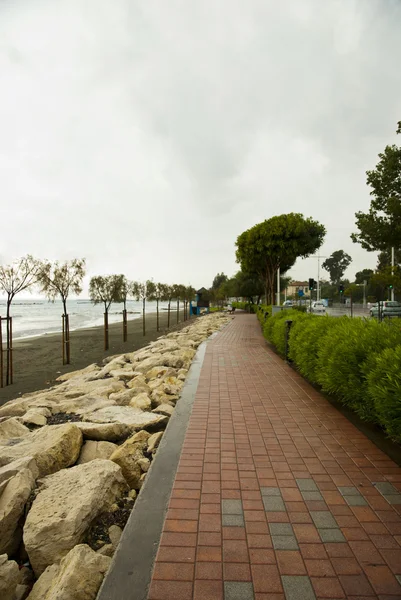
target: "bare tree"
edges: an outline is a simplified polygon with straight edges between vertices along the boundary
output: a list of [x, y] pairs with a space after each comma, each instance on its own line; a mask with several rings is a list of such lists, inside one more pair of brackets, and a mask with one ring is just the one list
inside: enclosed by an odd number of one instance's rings
[[127, 308], [126, 304], [129, 293], [130, 285], [125, 275], [121, 274], [122, 275], [115, 276], [119, 279], [116, 283], [116, 298], [114, 302], [123, 303], [123, 341], [126, 342], [128, 333], [127, 314]]
[[176, 319], [177, 325], [179, 322], [179, 315], [180, 299], [184, 299], [185, 291], [185, 286], [184, 286], [180, 284], [176, 284], [173, 286], [174, 294], [175, 299], [176, 297], [177, 303], [177, 314]]
[[[21, 258], [10, 265], [4, 266], [0, 265], [0, 287], [5, 293], [7, 298], [6, 319], [7, 337], [6, 346], [6, 385], [13, 384], [12, 361], [12, 337], [11, 304], [16, 295], [23, 291], [28, 289], [38, 281], [38, 276], [40, 272], [42, 263], [28, 254], [26, 257]], [[2, 376], [2, 364], [1, 366], [1, 378]]]
[[172, 299], [176, 296], [174, 296], [175, 290], [175, 286], [169, 285], [165, 285], [164, 288], [164, 295], [160, 298], [164, 301], [168, 302], [168, 318], [167, 327], [169, 330], [170, 326], [171, 304]]
[[190, 316], [190, 310], [188, 313], [188, 306], [194, 298], [196, 293], [196, 290], [191, 286], [187, 286], [186, 288], [185, 286], [184, 297], [184, 320], [188, 319]]
[[57, 296], [60, 296], [63, 306], [63, 313], [62, 317], [63, 329], [63, 364], [70, 364], [70, 340], [69, 317], [67, 310], [67, 300], [71, 292], [78, 296], [82, 291], [82, 281], [86, 271], [86, 262], [84, 258], [81, 259], [74, 259], [60, 263], [57, 261], [53, 263], [46, 261], [42, 264], [41, 270], [39, 276], [39, 281], [41, 285], [41, 290], [50, 301], [54, 302]]
[[146, 323], [145, 318], [146, 300], [154, 297], [155, 291], [155, 284], [152, 280], [148, 280], [145, 282], [133, 282], [131, 285], [131, 294], [135, 297], [137, 301], [142, 301], [143, 309], [142, 308], [143, 316], [143, 335], [146, 336]]
[[111, 275], [107, 276], [96, 276], [91, 278], [89, 286], [89, 295], [93, 304], [104, 304], [104, 349], [108, 351], [109, 347], [108, 313], [112, 302], [119, 302], [121, 298], [121, 286], [123, 282], [120, 275]]
[[156, 301], [157, 324], [157, 330], [158, 332], [160, 328], [159, 317], [159, 302], [165, 297], [167, 288], [168, 286], [165, 284], [159, 283], [155, 283], [153, 293], [147, 298], [152, 301]]

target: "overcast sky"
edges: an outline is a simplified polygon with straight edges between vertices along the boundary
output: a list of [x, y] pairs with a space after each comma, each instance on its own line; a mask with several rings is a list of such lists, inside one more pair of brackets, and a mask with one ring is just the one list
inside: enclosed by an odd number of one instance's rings
[[[374, 267], [377, 258], [350, 241], [356, 210], [367, 210], [370, 202], [365, 172], [377, 164], [377, 154], [389, 143], [401, 143], [395, 134], [397, 120], [401, 120], [401, 0], [143, 0], [0, 0], [0, 260], [4, 264], [27, 253], [52, 260], [86, 256], [89, 275], [123, 272], [130, 278], [210, 286], [216, 271], [236, 272], [234, 240], [242, 231], [271, 216], [294, 210], [325, 224], [328, 233], [320, 254], [326, 256], [341, 247], [354, 257], [348, 276], [363, 268]], [[316, 275], [317, 260], [309, 259], [297, 263], [290, 274], [297, 279]]]

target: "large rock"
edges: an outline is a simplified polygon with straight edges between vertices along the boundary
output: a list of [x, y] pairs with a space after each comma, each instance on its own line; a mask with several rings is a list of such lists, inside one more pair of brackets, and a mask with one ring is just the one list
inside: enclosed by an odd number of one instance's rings
[[145, 411], [149, 410], [151, 407], [151, 401], [149, 397], [146, 393], [141, 393], [132, 398], [129, 404], [131, 407]]
[[162, 364], [166, 366], [172, 367], [176, 369], [179, 369], [183, 367], [184, 363], [184, 362], [181, 357], [177, 356], [175, 353], [167, 352], [166, 353], [162, 355]]
[[110, 371], [110, 375], [115, 378], [119, 379], [123, 381], [129, 381], [134, 378], [135, 374], [132, 368], [130, 369], [125, 368], [121, 369], [118, 369]]
[[160, 404], [159, 406], [152, 411], [154, 413], [164, 415], [168, 417], [171, 417], [174, 411], [174, 407], [168, 404]]
[[31, 457], [23, 457], [5, 465], [2, 467], [0, 467], [0, 489], [2, 484], [12, 477], [18, 473], [23, 469], [29, 469], [32, 473], [35, 480], [39, 477], [39, 471], [35, 459]]
[[148, 438], [147, 443], [147, 452], [152, 454], [156, 454], [155, 453], [158, 447], [163, 436], [163, 432], [155, 432], [157, 433], [153, 434]]
[[147, 442], [150, 436], [146, 431], [141, 431], [130, 438], [111, 455], [110, 459], [121, 467], [123, 474], [130, 487], [134, 489], [139, 489], [140, 479], [143, 471], [138, 461], [144, 458], [144, 451], [147, 446]]
[[2, 554], [4, 555], [0, 555], [0, 596], [1, 600], [14, 600], [15, 596], [15, 591], [19, 581], [19, 569], [18, 565], [15, 561], [9, 560], [7, 554]]
[[86, 441], [82, 447], [81, 452], [77, 464], [83, 464], [91, 461], [97, 459], [108, 459], [111, 455], [118, 447], [117, 445], [110, 442], [104, 441]]
[[111, 398], [99, 397], [89, 394], [88, 395], [82, 396], [62, 402], [54, 406], [53, 411], [54, 414], [59, 412], [72, 413], [79, 415], [83, 415], [108, 406], [112, 406], [116, 404]]
[[148, 380], [162, 379], [169, 376], [174, 376], [176, 372], [176, 370], [170, 367], [162, 366], [158, 367], [155, 367], [146, 373], [146, 376]]
[[93, 376], [94, 373], [100, 370], [98, 366], [94, 363], [80, 370], [74, 371], [60, 375], [55, 381], [61, 382], [70, 381], [68, 380], [79, 378], [83, 378], [86, 376]]
[[25, 426], [16, 418], [10, 418], [0, 423], [0, 441], [8, 440], [15, 438], [20, 438], [30, 434], [30, 430]]
[[123, 391], [118, 393], [114, 393], [110, 395], [110, 400], [113, 400], [115, 404], [121, 406], [125, 406], [129, 405], [131, 400], [137, 393], [135, 389], [127, 389]]
[[24, 529], [23, 537], [26, 550], [35, 573], [38, 576], [50, 565], [64, 557], [74, 546], [82, 542], [86, 531], [96, 517], [107, 509], [129, 489], [118, 465], [109, 460], [94, 460], [88, 463], [65, 469], [45, 478], [28, 514]]
[[82, 443], [82, 433], [74, 424], [66, 424], [55, 426], [46, 426], [27, 436], [19, 443], [15, 445], [0, 447], [0, 467], [17, 459], [30, 456], [35, 458], [40, 476], [42, 477], [74, 464], [79, 456]]
[[110, 566], [111, 560], [109, 557], [98, 554], [85, 544], [79, 544], [72, 549], [61, 561], [59, 565], [56, 564], [48, 567], [35, 584], [32, 591], [27, 600], [95, 600], [99, 589], [105, 574]]
[[159, 417], [149, 412], [144, 412], [137, 408], [122, 406], [117, 406], [113, 407], [107, 407], [83, 416], [84, 421], [87, 421], [95, 423], [122, 423], [130, 426], [134, 430], [144, 429], [152, 426], [154, 427], [163, 425], [166, 422], [164, 417]]
[[24, 509], [27, 502], [35, 485], [35, 479], [31, 470], [26, 467], [5, 482], [0, 498], [0, 554], [6, 553], [10, 555], [16, 551], [20, 543], [22, 535], [22, 529], [20, 520], [24, 513]]
[[25, 425], [43, 426], [47, 424], [47, 418], [51, 416], [51, 412], [48, 408], [42, 407], [36, 407], [34, 408], [30, 408], [21, 419]]
[[161, 354], [157, 353], [152, 355], [141, 362], [135, 364], [135, 371], [146, 373], [154, 367], [163, 365], [163, 359]]
[[117, 442], [128, 437], [134, 430], [131, 426], [121, 423], [102, 423], [82, 422], [73, 423], [82, 431], [84, 439], [99, 441], [104, 441]]

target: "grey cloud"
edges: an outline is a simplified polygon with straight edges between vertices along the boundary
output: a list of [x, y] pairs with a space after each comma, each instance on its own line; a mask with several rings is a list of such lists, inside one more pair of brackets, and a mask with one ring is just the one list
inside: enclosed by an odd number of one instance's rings
[[[205, 1], [201, 2], [109, 0], [17, 0], [0, 4], [0, 190], [2, 223], [0, 253], [9, 259], [27, 252], [51, 258], [87, 255], [90, 272], [125, 271], [130, 277], [181, 281], [208, 286], [216, 271], [235, 272], [234, 240], [242, 230], [271, 215], [296, 210], [324, 221], [329, 231], [322, 255], [342, 247], [355, 258], [349, 273], [374, 264], [375, 259], [350, 241], [355, 211], [369, 207], [369, 191], [365, 183], [365, 170], [374, 166], [384, 145], [397, 141], [394, 131], [401, 114], [401, 81], [399, 77], [401, 9], [397, 0], [303, 0]], [[302, 261], [291, 270], [295, 278], [309, 276], [311, 262]]]

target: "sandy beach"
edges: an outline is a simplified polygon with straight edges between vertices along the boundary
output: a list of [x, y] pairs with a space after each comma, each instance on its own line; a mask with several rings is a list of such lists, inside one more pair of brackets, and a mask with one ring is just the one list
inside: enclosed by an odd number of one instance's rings
[[[43, 389], [51, 386], [60, 374], [80, 369], [94, 362], [99, 363], [107, 356], [134, 351], [167, 332], [167, 311], [160, 311], [160, 331], [156, 332], [156, 313], [146, 314], [146, 336], [142, 331], [142, 318], [128, 321], [128, 341], [124, 343], [122, 333], [122, 323], [109, 324], [109, 351], [103, 351], [104, 338], [104, 328], [100, 327], [76, 330], [71, 332], [71, 364], [62, 366], [62, 357], [61, 334], [51, 334], [15, 341], [13, 345], [14, 384], [0, 389], [0, 405], [25, 393]], [[180, 323], [176, 325], [177, 313], [172, 310], [170, 331], [183, 327], [188, 324], [188, 321], [183, 322], [183, 312], [180, 310]]]

